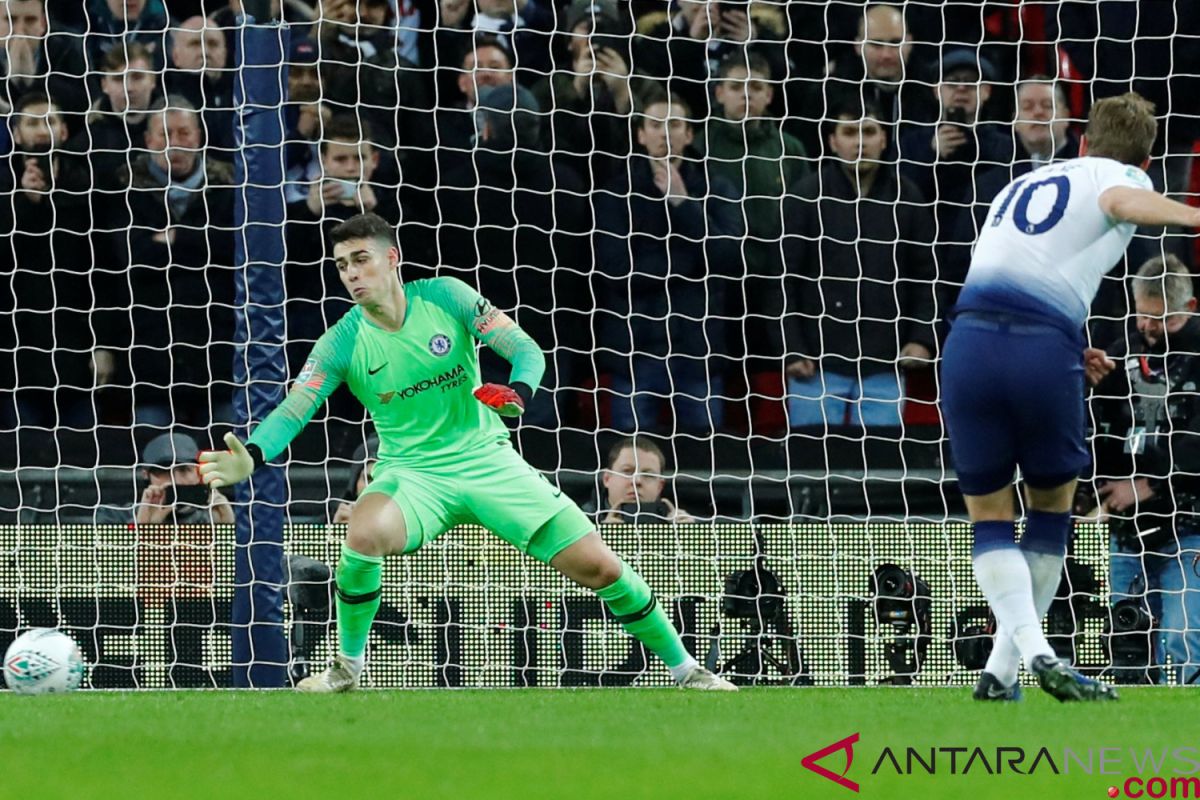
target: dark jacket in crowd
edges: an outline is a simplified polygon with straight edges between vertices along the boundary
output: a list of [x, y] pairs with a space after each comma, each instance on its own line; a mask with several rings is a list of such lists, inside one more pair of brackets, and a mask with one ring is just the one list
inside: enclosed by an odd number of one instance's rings
[[804, 358], [819, 360], [823, 368], [842, 374], [870, 374], [893, 370], [900, 348], [913, 341], [936, 351], [932, 217], [918, 189], [887, 166], [880, 166], [868, 195], [861, 197], [841, 164], [831, 164], [801, 181], [785, 203], [788, 311], [785, 320], [787, 362]]
[[515, 319], [546, 352], [565, 345], [579, 350], [585, 347], [591, 301], [585, 283], [591, 268], [591, 250], [588, 237], [592, 224], [583, 183], [574, 172], [542, 153], [525, 150], [503, 152], [480, 148], [462, 157], [444, 174], [436, 197], [437, 263], [474, 286], [497, 307], [512, 312]]
[[914, 183], [924, 196], [935, 204], [935, 218], [938, 224], [938, 241], [948, 240], [960, 210], [975, 203], [975, 181], [977, 176], [994, 167], [1011, 164], [1014, 153], [1012, 128], [1009, 124], [985, 122], [965, 127], [966, 141], [947, 158], [938, 158], [932, 144], [938, 126], [934, 124], [912, 126], [900, 139], [901, 173]]
[[145, 137], [149, 114], [134, 115], [114, 112], [107, 96], [102, 96], [88, 114], [86, 128], [68, 142], [67, 148], [85, 159], [90, 170], [93, 188], [108, 192], [124, 190], [125, 186], [122, 182], [122, 170], [128, 170], [132, 160], [146, 150]]
[[1134, 327], [1106, 350], [1118, 366], [1093, 390], [1091, 408], [1094, 426], [1095, 480], [1147, 478], [1155, 496], [1139, 503], [1139, 513], [1131, 519], [1113, 515], [1113, 531], [1127, 548], [1156, 550], [1174, 544], [1176, 530], [1200, 531], [1200, 410], [1200, 318], [1192, 317], [1184, 327], [1150, 347]]
[[763, 119], [740, 123], [714, 117], [697, 137], [696, 148], [707, 155], [707, 167], [711, 174], [727, 181], [741, 198], [747, 235], [740, 244], [746, 275], [741, 291], [731, 293], [727, 314], [731, 319], [742, 319], [748, 311], [751, 315], [745, 319], [744, 343], [747, 353], [778, 359], [783, 353], [771, 353], [763, 349], [769, 338], [763, 335], [762, 327], [778, 327], [776, 320], [785, 311], [781, 278], [784, 273], [782, 244], [783, 222], [783, 198], [787, 190], [811, 172], [804, 149], [798, 140], [782, 131], [778, 122]]
[[[84, 165], [68, 153], [36, 156], [15, 155], [0, 162], [0, 233], [7, 246], [0, 249], [0, 266], [4, 288], [0, 295], [0, 388], [36, 388], [69, 387], [91, 389], [90, 353], [96, 346], [112, 345], [112, 314], [93, 311], [114, 305], [111, 289], [122, 276], [95, 272], [88, 238], [91, 222], [86, 192], [88, 179]], [[26, 160], [33, 158], [53, 172], [49, 193], [33, 196], [19, 188]]]
[[595, 239], [599, 357], [608, 369], [627, 369], [631, 352], [641, 356], [722, 356], [727, 354], [725, 310], [728, 293], [737, 290], [744, 273], [739, 246], [746, 230], [736, 191], [725, 181], [708, 173], [693, 160], [682, 161], [681, 173], [690, 198], [673, 206], [655, 185], [650, 159], [636, 155], [629, 164], [629, 175], [616, 177], [596, 197], [596, 232]]
[[[123, 326], [130, 337], [129, 366], [139, 394], [149, 400], [169, 386], [196, 391], [230, 380], [232, 370], [234, 238], [233, 234], [234, 178], [232, 166], [212, 158], [201, 160], [197, 169], [205, 169], [204, 180], [193, 190], [170, 194], [152, 167], [150, 154], [141, 154], [122, 173], [122, 181], [129, 187], [128, 202], [110, 202], [108, 229], [113, 250], [130, 265], [124, 307], [131, 308]], [[173, 231], [173, 242], [156, 241], [155, 236], [167, 230]]]
[[603, 185], [608, 182], [630, 154], [631, 134], [629, 113], [618, 113], [610, 93], [601, 83], [591, 83], [591, 92], [578, 92], [574, 84], [574, 76], [568, 72], [556, 72], [535, 85], [533, 92], [540, 108], [552, 111], [545, 115], [543, 139], [549, 150], [562, 155], [563, 161], [584, 180], [586, 187]]

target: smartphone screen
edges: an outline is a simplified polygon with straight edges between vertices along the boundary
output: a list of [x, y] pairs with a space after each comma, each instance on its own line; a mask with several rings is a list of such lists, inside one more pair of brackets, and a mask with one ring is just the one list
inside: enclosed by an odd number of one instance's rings
[[200, 507], [207, 507], [209, 499], [209, 488], [203, 484], [193, 485], [176, 485], [167, 486], [167, 504], [172, 505], [179, 504]]

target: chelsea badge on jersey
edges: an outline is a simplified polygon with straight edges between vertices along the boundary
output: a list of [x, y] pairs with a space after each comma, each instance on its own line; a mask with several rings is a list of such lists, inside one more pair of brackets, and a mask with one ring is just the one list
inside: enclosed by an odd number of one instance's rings
[[430, 339], [428, 347], [431, 353], [437, 356], [444, 356], [451, 350], [452, 344], [450, 339], [447, 335], [439, 333], [435, 335]]

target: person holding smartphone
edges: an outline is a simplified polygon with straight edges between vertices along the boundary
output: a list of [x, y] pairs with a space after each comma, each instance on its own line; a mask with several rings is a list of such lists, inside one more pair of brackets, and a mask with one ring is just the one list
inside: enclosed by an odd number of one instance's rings
[[650, 439], [631, 437], [622, 438], [612, 447], [608, 455], [608, 462], [601, 479], [603, 490], [603, 507], [594, 510], [595, 517], [601, 522], [610, 524], [671, 522], [684, 524], [696, 521], [692, 516], [663, 496], [666, 481], [663, 477], [666, 461], [661, 448]]
[[131, 508], [100, 508], [95, 519], [99, 524], [116, 524], [157, 525], [234, 524], [234, 513], [228, 499], [217, 490], [211, 490], [203, 484], [197, 471], [199, 448], [194, 438], [185, 434], [163, 433], [151, 440], [144, 449], [139, 474], [143, 484], [138, 502]]
[[949, 232], [962, 205], [975, 201], [975, 177], [993, 166], [1010, 164], [1015, 156], [1011, 123], [987, 121], [987, 104], [992, 95], [992, 85], [996, 78], [996, 71], [988, 59], [970, 48], [957, 48], [945, 51], [933, 91], [938, 103], [938, 119], [930, 124], [913, 126], [900, 138], [900, 159], [904, 176], [915, 183], [925, 197], [935, 203], [935, 212], [941, 233]]

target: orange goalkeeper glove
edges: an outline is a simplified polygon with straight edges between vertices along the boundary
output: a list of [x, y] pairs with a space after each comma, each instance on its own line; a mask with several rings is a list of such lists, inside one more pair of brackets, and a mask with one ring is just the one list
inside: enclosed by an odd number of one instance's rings
[[478, 400], [501, 416], [506, 417], [516, 417], [524, 413], [526, 401], [533, 393], [526, 384], [516, 383], [513, 387], [489, 383], [477, 388], [473, 393]]

